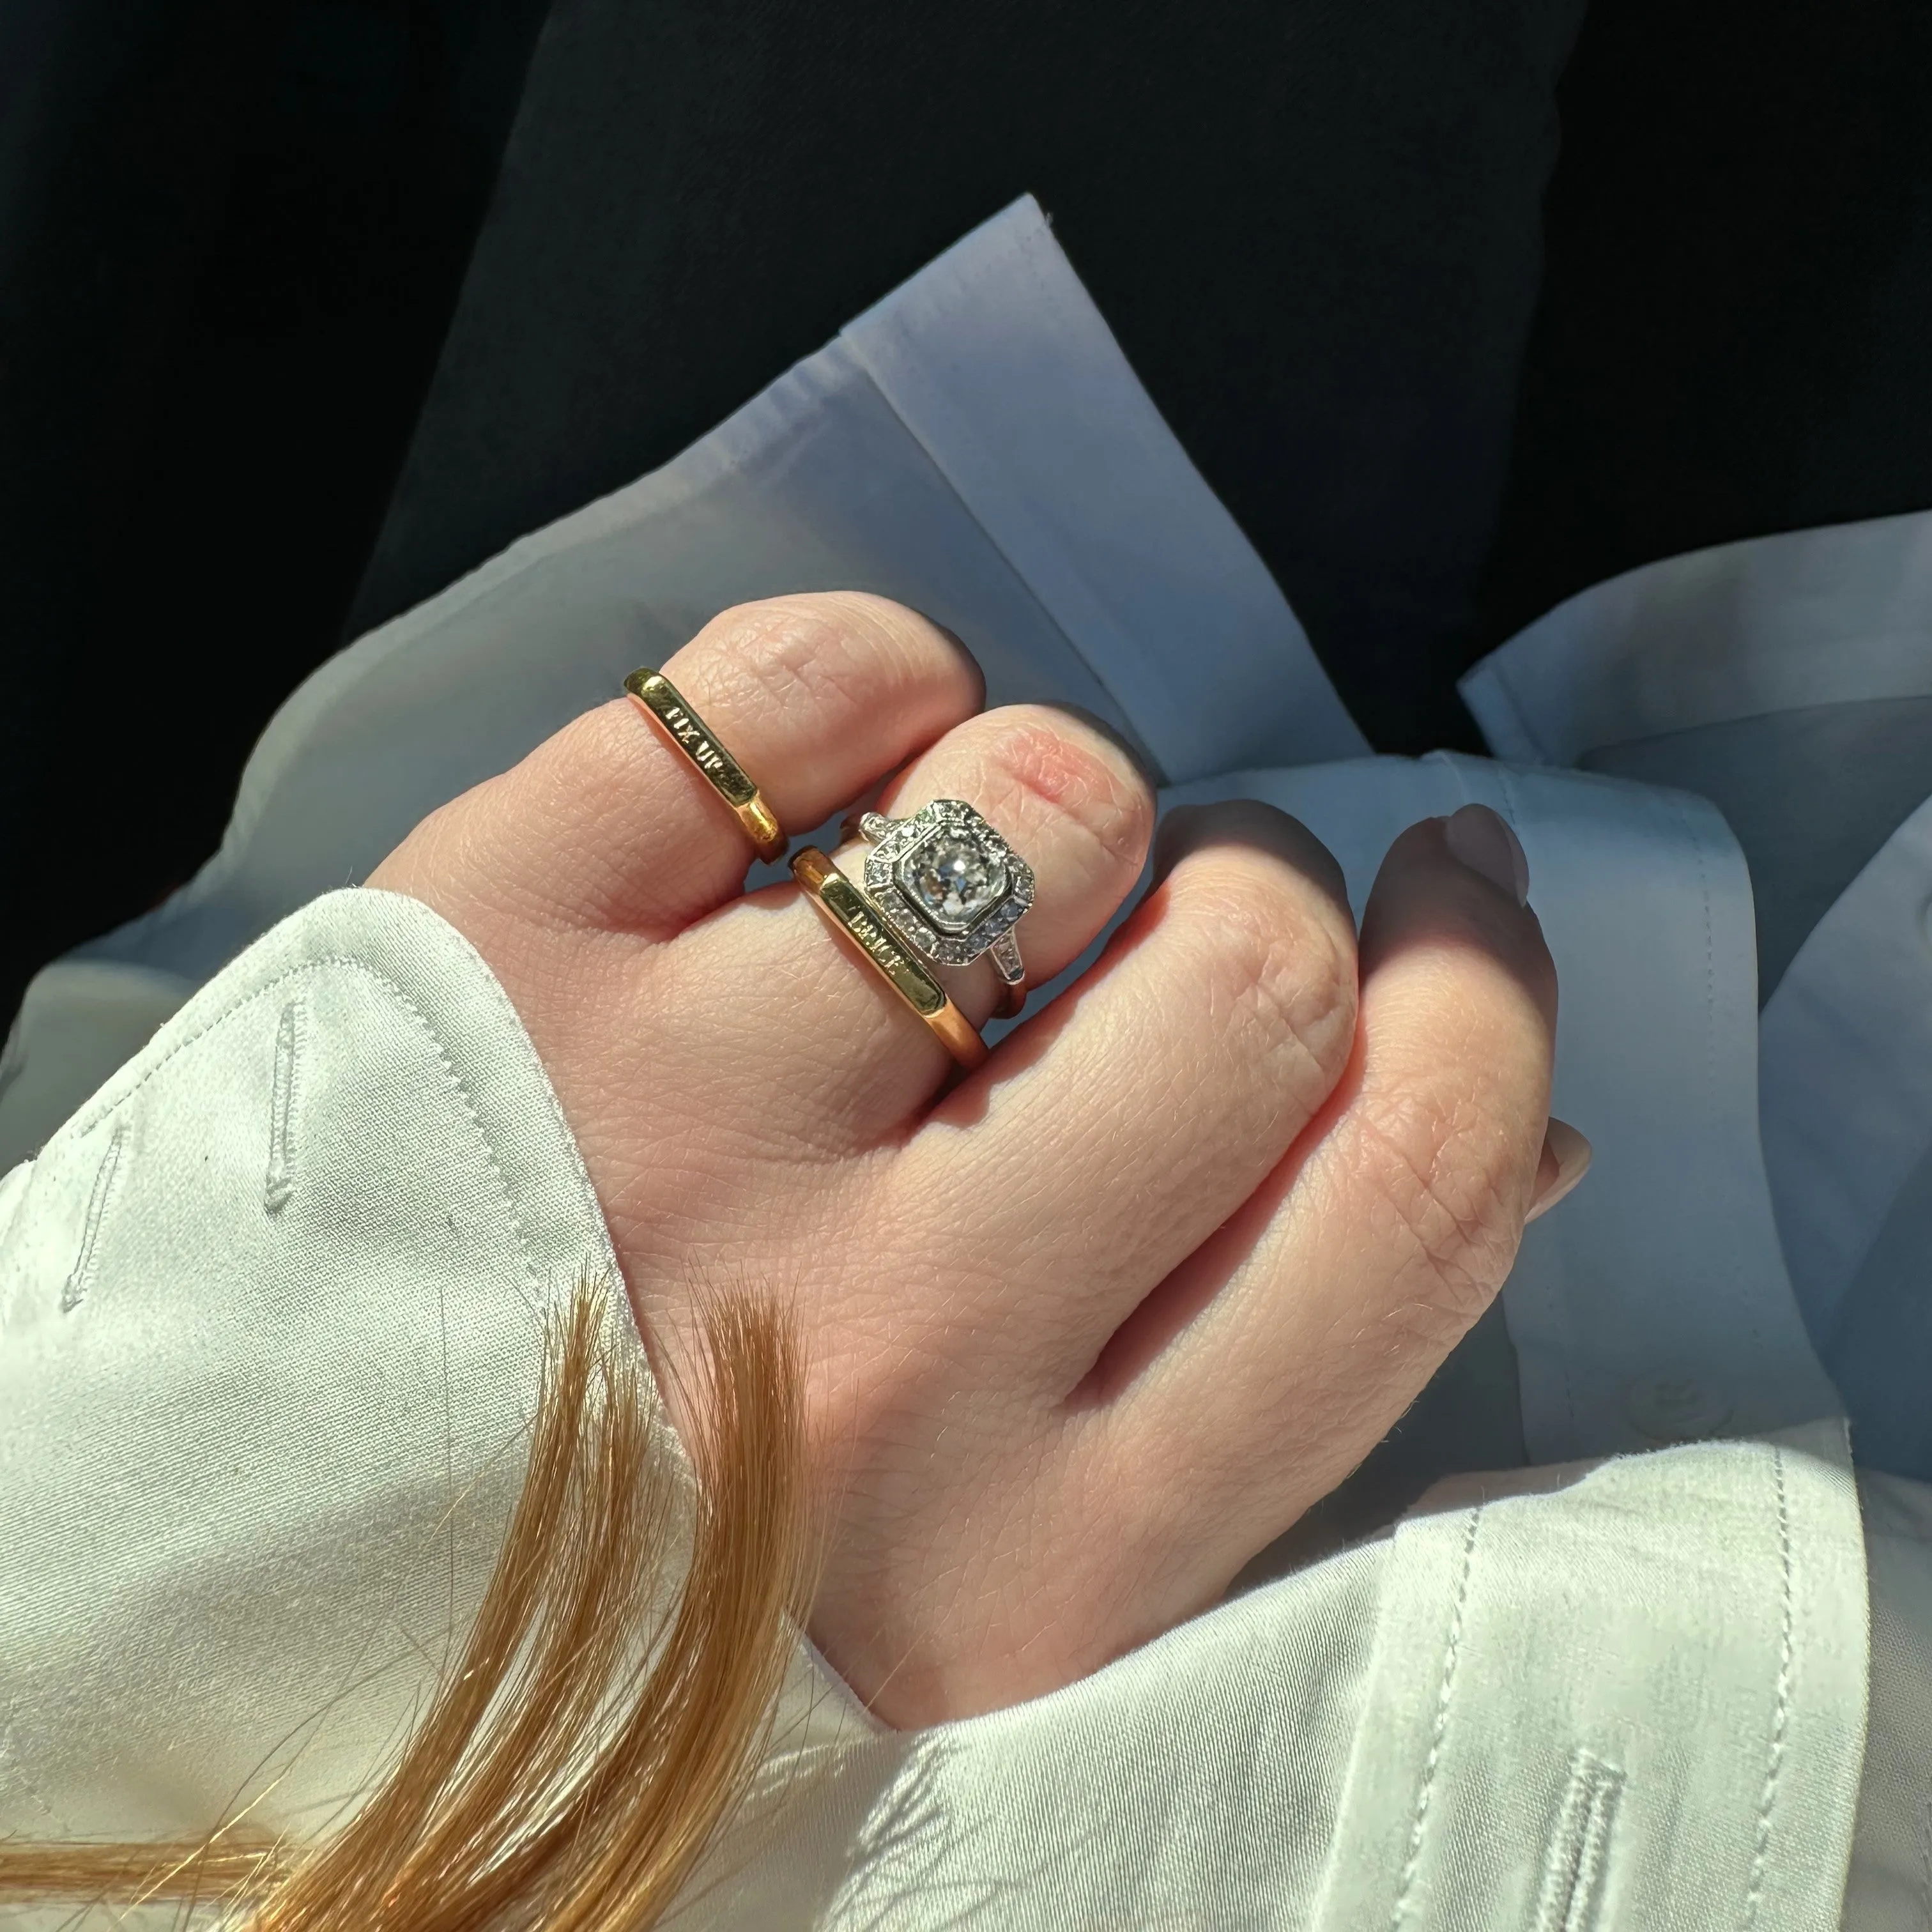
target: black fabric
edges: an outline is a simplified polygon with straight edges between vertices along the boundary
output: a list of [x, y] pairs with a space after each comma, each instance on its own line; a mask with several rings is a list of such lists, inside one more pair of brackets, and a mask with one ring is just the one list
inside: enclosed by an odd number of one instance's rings
[[356, 614], [367, 625], [418, 601], [520, 534], [666, 460], [928, 259], [1024, 190], [1033, 192], [1156, 402], [1281, 580], [1366, 730], [1391, 749], [1474, 740], [1446, 674], [1461, 651], [1502, 478], [1519, 358], [1538, 285], [1540, 203], [1556, 143], [1552, 94], [1582, 0], [1061, 0], [908, 8], [898, 0], [556, 0], [436, 381]]
[[514, 110], [542, 0], [27, 0], [0, 9], [0, 1024], [46, 958], [142, 910], [186, 878], [216, 846], [248, 750], [278, 703], [337, 644], [440, 345]]
[[1598, 0], [1560, 92], [1564, 150], [1549, 196], [1546, 283], [1526, 366], [1508, 495], [1487, 584], [1483, 649], [1576, 591], [1633, 565], [1741, 537], [1932, 507], [1932, 8], [1920, 0]]

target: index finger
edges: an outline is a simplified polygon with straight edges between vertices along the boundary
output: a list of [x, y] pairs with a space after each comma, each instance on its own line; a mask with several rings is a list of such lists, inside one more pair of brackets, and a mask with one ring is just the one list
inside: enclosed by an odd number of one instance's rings
[[[978, 668], [958, 640], [920, 614], [869, 593], [839, 592], [784, 597], [733, 608], [714, 619], [662, 666], [663, 673], [758, 790], [787, 833], [808, 832], [980, 708], [984, 691]], [[611, 928], [660, 938], [670, 937], [739, 892], [754, 852], [745, 828], [700, 771], [631, 698], [622, 697], [580, 716], [539, 746], [502, 780], [514, 793], [474, 835], [500, 843], [465, 856], [522, 911], [560, 926]]]

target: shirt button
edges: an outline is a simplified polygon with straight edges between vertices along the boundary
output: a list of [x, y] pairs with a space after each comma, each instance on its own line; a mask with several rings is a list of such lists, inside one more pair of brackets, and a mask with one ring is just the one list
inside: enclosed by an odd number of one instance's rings
[[1703, 1439], [1718, 1434], [1731, 1419], [1731, 1404], [1715, 1390], [1693, 1378], [1681, 1375], [1664, 1375], [1640, 1378], [1628, 1384], [1624, 1394], [1624, 1406], [1628, 1418], [1642, 1434], [1660, 1444]]

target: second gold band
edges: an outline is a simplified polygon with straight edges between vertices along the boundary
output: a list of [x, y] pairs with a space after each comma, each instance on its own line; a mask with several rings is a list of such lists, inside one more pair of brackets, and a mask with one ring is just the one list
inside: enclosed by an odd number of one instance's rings
[[969, 1071], [984, 1063], [989, 1052], [979, 1034], [920, 959], [899, 937], [865, 893], [841, 872], [820, 848], [808, 845], [793, 857], [791, 869], [796, 879], [842, 940], [874, 970], [937, 1035], [958, 1065]]

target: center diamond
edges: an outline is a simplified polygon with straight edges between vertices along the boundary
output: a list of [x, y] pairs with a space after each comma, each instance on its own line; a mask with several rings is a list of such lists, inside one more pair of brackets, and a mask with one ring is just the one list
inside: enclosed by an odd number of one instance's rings
[[962, 934], [1008, 894], [1009, 879], [1006, 868], [968, 834], [946, 830], [925, 843], [902, 860], [898, 870], [898, 884], [916, 906], [942, 931]]

